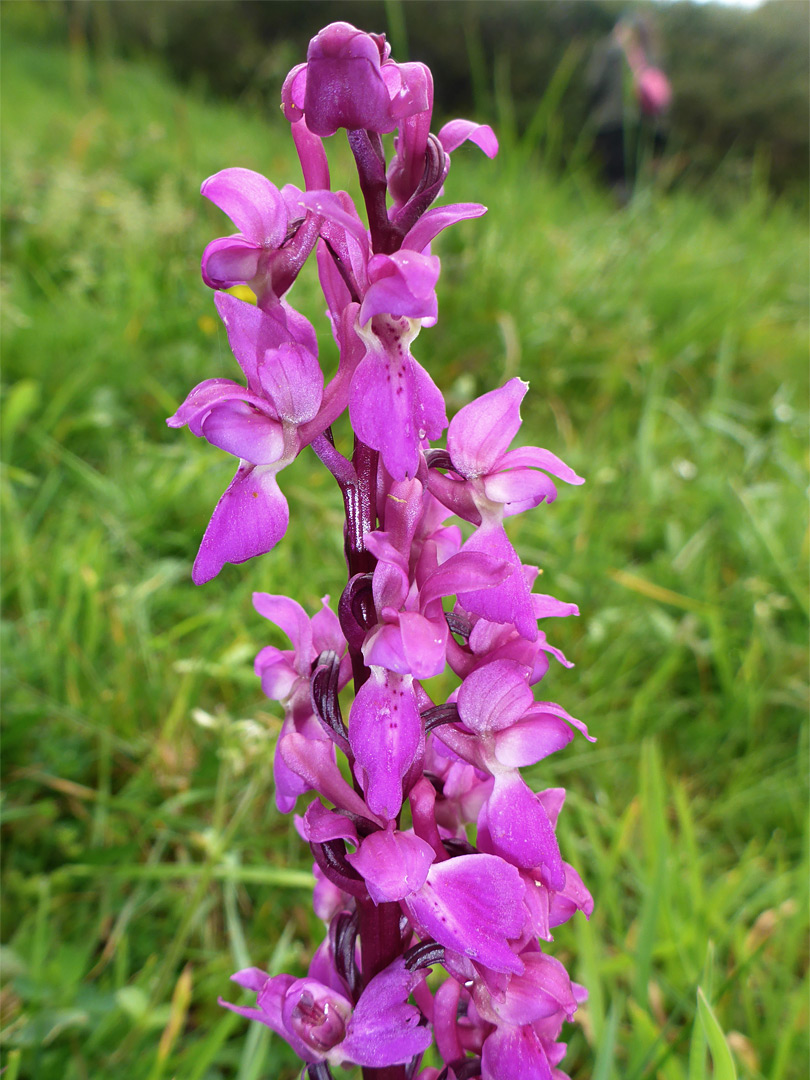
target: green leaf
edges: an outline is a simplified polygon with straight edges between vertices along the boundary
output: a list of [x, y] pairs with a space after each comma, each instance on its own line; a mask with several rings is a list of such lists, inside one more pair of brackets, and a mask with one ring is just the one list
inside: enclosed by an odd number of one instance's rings
[[39, 383], [32, 379], [21, 379], [8, 393], [2, 412], [2, 424], [5, 437], [11, 439], [18, 429], [39, 406], [41, 395], [41, 388]]
[[699, 987], [697, 993], [698, 1012], [708, 1043], [714, 1067], [714, 1080], [737, 1080], [737, 1072], [731, 1052], [721, 1027], [702, 989]]
[[616, 1051], [616, 1038], [619, 1018], [624, 1012], [624, 1001], [614, 999], [611, 1004], [604, 1035], [600, 1041], [592, 1075], [592, 1080], [608, 1080], [612, 1074]]

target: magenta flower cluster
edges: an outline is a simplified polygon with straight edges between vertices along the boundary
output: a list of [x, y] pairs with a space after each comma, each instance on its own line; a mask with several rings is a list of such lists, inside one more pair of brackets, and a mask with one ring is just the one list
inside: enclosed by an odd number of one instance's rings
[[[589, 917], [594, 902], [574, 869], [563, 860], [554, 830], [566, 794], [559, 788], [534, 793], [520, 772], [589, 732], [560, 706], [533, 696], [552, 658], [569, 667], [537, 621], [578, 614], [575, 606], [532, 590], [538, 569], [522, 564], [505, 531], [504, 520], [556, 498], [556, 483], [581, 484], [582, 478], [551, 452], [533, 446], [513, 448], [527, 384], [516, 378], [469, 403], [448, 423], [442, 394], [411, 350], [421, 330], [436, 323], [439, 262], [430, 245], [443, 228], [486, 212], [479, 204], [432, 205], [443, 191], [452, 152], [467, 139], [494, 157], [498, 145], [491, 128], [457, 119], [431, 134], [433, 79], [424, 64], [393, 62], [384, 38], [335, 22], [311, 40], [307, 58], [285, 80], [281, 102], [300, 158], [305, 188], [278, 187], [243, 167], [226, 169], [205, 181], [201, 191], [230, 217], [238, 232], [208, 244], [201, 265], [245, 382], [211, 378], [197, 386], [167, 423], [190, 430], [238, 459], [236, 475], [216, 506], [193, 566], [196, 584], [214, 578], [226, 562], [238, 563], [270, 551], [285, 535], [289, 513], [278, 475], [308, 444], [334, 476], [344, 496], [348, 583], [334, 612], [327, 602], [311, 618], [293, 598], [257, 593], [255, 609], [287, 635], [291, 648], [265, 647], [255, 660], [263, 692], [285, 710], [274, 765], [276, 804], [285, 813], [308, 799], [295, 823], [314, 856], [314, 909], [328, 930], [304, 978], [249, 968], [232, 977], [256, 996], [255, 1007], [221, 1004], [271, 1028], [295, 1049], [312, 1080], [329, 1078], [331, 1066], [359, 1065], [377, 1080], [562, 1080], [560, 1037], [586, 993], [547, 950], [554, 929], [579, 910]], [[313, 252], [341, 360], [328, 383], [319, 365], [316, 331], [287, 301], [288, 290]], [[345, 128], [357, 168], [367, 224], [345, 191], [332, 191], [323, 140]], [[350, 456], [336, 448], [330, 425], [348, 409], [355, 442]], [[444, 702], [433, 701], [423, 683], [450, 669], [459, 685]], [[226, 290], [249, 285], [257, 300], [249, 304]], [[345, 721], [340, 694], [352, 680], [354, 695]], [[388, 161], [381, 136], [394, 133]], [[446, 448], [431, 447], [446, 432]]]

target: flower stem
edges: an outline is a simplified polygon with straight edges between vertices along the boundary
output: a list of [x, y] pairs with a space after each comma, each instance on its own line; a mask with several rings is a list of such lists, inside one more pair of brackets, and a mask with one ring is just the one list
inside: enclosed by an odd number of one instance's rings
[[[376, 560], [365, 545], [365, 535], [377, 526], [376, 490], [378, 453], [356, 438], [352, 461], [358, 482], [342, 487], [346, 512], [345, 549], [349, 575], [373, 572]], [[400, 905], [394, 902], [376, 905], [369, 899], [358, 899], [359, 936], [361, 947], [363, 982], [367, 983], [402, 953], [402, 942], [400, 932]], [[392, 1065], [384, 1068], [363, 1067], [363, 1080], [405, 1080], [405, 1066]], [[364, 664], [362, 654], [350, 649], [356, 692], [369, 676], [369, 670]], [[373, 601], [368, 598], [369, 611], [362, 614], [373, 623], [375, 616]]]
[[[370, 900], [357, 899], [357, 906], [360, 914], [359, 929], [364, 985], [403, 953], [400, 930], [401, 909], [397, 902], [375, 904]], [[405, 1065], [392, 1065], [384, 1068], [363, 1067], [363, 1080], [405, 1080]]]

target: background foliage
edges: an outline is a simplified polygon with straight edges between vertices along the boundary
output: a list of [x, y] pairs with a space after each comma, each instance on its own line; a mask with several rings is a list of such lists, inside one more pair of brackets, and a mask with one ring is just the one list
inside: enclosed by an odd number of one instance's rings
[[710, 4], [613, 0], [392, 0], [275, 0], [271, 4], [244, 0], [182, 0], [42, 0], [33, 4], [11, 4], [4, 18], [23, 21], [29, 30], [57, 42], [70, 35], [100, 55], [159, 56], [168, 70], [183, 81], [276, 110], [280, 81], [305, 53], [307, 42], [323, 25], [337, 18], [388, 33], [398, 59], [420, 59], [433, 68], [438, 106], [447, 116], [475, 111], [480, 120], [495, 123], [502, 136], [513, 131], [543, 142], [539, 148], [547, 165], [581, 159], [588, 147], [588, 94], [584, 75], [590, 51], [623, 14], [647, 12], [658, 32], [662, 62], [675, 88], [670, 133], [670, 167], [673, 181], [696, 185], [721, 170], [725, 183], [747, 183], [755, 167], [773, 187], [806, 202], [810, 140], [808, 48], [810, 7], [804, 0], [772, 0], [753, 10]]
[[[284, 130], [251, 90], [237, 106], [171, 83], [155, 66], [91, 48], [76, 21], [69, 41], [58, 40], [62, 7], [14, 4], [2, 7], [3, 328], [4, 738], [1, 1049], [7, 1077], [244, 1080], [297, 1075], [288, 1048], [215, 1005], [236, 966], [303, 971], [319, 931], [309, 910], [309, 863], [291, 823], [274, 812], [270, 766], [279, 717], [259, 693], [250, 662], [261, 644], [283, 642], [250, 608], [250, 590], [287, 591], [309, 606], [341, 588], [340, 500], [308, 455], [283, 474], [293, 526], [273, 556], [235, 569], [197, 591], [188, 576], [202, 529], [231, 471], [225, 456], [163, 423], [195, 381], [236, 371], [196, 265], [205, 242], [223, 231], [223, 216], [198, 197], [200, 179], [229, 164], [256, 168], [280, 183], [299, 178]], [[807, 224], [804, 214], [769, 194], [762, 172], [750, 173], [745, 189], [717, 173], [700, 192], [642, 184], [630, 208], [619, 212], [576, 163], [549, 168], [547, 149], [559, 144], [554, 83], [524, 136], [517, 125], [495, 163], [461, 151], [455, 158], [447, 195], [488, 203], [490, 214], [442, 239], [441, 321], [417, 345], [454, 408], [518, 372], [531, 380], [523, 435], [563, 455], [589, 482], [513, 525], [520, 555], [543, 566], [546, 590], [580, 604], [582, 619], [549, 631], [578, 667], [551, 671], [543, 688], [600, 736], [533, 770], [535, 784], [568, 786], [560, 843], [598, 899], [594, 918], [560, 929], [555, 947], [592, 994], [566, 1059], [575, 1080], [696, 1080], [734, 1075], [759, 1080], [797, 1080], [807, 1074], [806, 664]], [[296, 299], [321, 330], [324, 365], [335, 363], [311, 277], [296, 286]], [[117, 5], [76, 9], [114, 32]], [[237, 21], [226, 4], [212, 4], [224, 37]], [[140, 6], [178, 19], [196, 4]], [[276, 42], [272, 63], [284, 66], [292, 46]]]

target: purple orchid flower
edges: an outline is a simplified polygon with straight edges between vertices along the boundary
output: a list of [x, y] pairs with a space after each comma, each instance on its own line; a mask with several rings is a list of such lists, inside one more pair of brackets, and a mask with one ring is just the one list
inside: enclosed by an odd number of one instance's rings
[[[499, 659], [512, 659], [530, 671], [529, 682], [532, 686], [544, 677], [549, 667], [548, 655], [554, 656], [565, 668], [574, 666], [561, 651], [549, 643], [544, 632], [539, 631], [533, 641], [520, 634], [514, 624], [493, 622], [465, 611], [460, 604], [456, 604], [455, 617], [469, 629], [466, 650], [459, 649], [452, 640], [448, 644], [448, 664], [459, 677], [464, 678], [474, 669]], [[531, 593], [530, 598], [534, 619], [579, 615], [576, 605], [564, 603], [551, 596]], [[536, 569], [523, 566], [528, 589], [536, 576]]]
[[[362, 300], [356, 330], [365, 347], [365, 355], [353, 375], [349, 399], [350, 415], [354, 429], [364, 442], [381, 453], [387, 470], [397, 479], [415, 476], [419, 461], [419, 451], [424, 439], [438, 439], [448, 424], [442, 395], [424, 368], [412, 357], [410, 346], [422, 327], [436, 321], [437, 307], [435, 288], [439, 273], [439, 259], [424, 252], [441, 231], [456, 222], [483, 214], [486, 208], [478, 204], [458, 204], [427, 211], [402, 239], [402, 248], [390, 255], [372, 254], [368, 233], [356, 213], [347, 208], [341, 193], [310, 191], [301, 196], [301, 205], [328, 223], [326, 233], [334, 247], [341, 249], [344, 272], [349, 275], [354, 293]], [[335, 298], [330, 308], [352, 295], [343, 281], [336, 280], [331, 268], [321, 274]]]
[[414, 538], [420, 523], [423, 500], [431, 498], [418, 480], [391, 483], [388, 493], [385, 529], [369, 533], [366, 539], [367, 547], [378, 559], [373, 578], [373, 594], [378, 622], [367, 636], [362, 648], [366, 663], [424, 680], [440, 673], [444, 667], [449, 631], [441, 600], [474, 583], [481, 589], [498, 585], [510, 572], [510, 567], [484, 554], [449, 554], [440, 564], [438, 543], [432, 537], [424, 543], [411, 581], [408, 565], [403, 563], [402, 552], [414, 551]]
[[570, 484], [580, 485], [585, 481], [551, 452], [533, 446], [508, 450], [521, 425], [520, 405], [528, 389], [528, 383], [515, 377], [500, 388], [485, 394], [467, 405], [455, 416], [448, 432], [448, 451], [454, 470], [467, 481], [476, 508], [482, 520], [488, 517], [498, 518], [525, 511], [545, 500], [551, 503], [556, 497], [556, 488], [545, 474], [550, 473]]
[[219, 999], [222, 1006], [265, 1025], [285, 1039], [303, 1061], [308, 1063], [327, 1062], [335, 1065], [352, 1064], [376, 1068], [405, 1063], [426, 1050], [432, 1039], [430, 1030], [420, 1024], [421, 1014], [417, 1008], [407, 1003], [408, 997], [427, 974], [424, 969], [410, 970], [400, 957], [372, 979], [365, 988], [355, 1005], [339, 991], [312, 978], [296, 979], [288, 974], [271, 977], [257, 968], [249, 968], [232, 975], [233, 981], [257, 994], [257, 1007], [241, 1007]]
[[[256, 592], [253, 597], [254, 606], [258, 612], [283, 630], [293, 645], [293, 650], [280, 650], [273, 646], [265, 646], [255, 658], [255, 671], [268, 698], [282, 702], [286, 714], [278, 740], [293, 732], [312, 740], [332, 742], [313, 712], [310, 685], [311, 670], [314, 662], [321, 653], [331, 649], [340, 659], [337, 688], [345, 686], [350, 678], [351, 666], [337, 616], [328, 608], [329, 597], [323, 597], [321, 609], [310, 619], [300, 605], [286, 597]], [[280, 753], [274, 757], [274, 777], [278, 810], [287, 814], [293, 809], [298, 796], [311, 789], [306, 781], [287, 767]]]
[[512, 573], [499, 588], [483, 592], [475, 590], [459, 596], [462, 607], [493, 622], [514, 624], [521, 635], [531, 641], [537, 637], [536, 619], [522, 565], [503, 528], [503, 518], [556, 498], [556, 488], [545, 473], [550, 472], [572, 485], [585, 482], [554, 454], [536, 447], [508, 450], [521, 424], [520, 405], [529, 385], [516, 377], [499, 389], [483, 395], [463, 408], [454, 418], [448, 430], [448, 454], [454, 470], [463, 480], [463, 487], [435, 470], [430, 471], [430, 486], [434, 494], [456, 513], [460, 513], [479, 526], [465, 546], [470, 551], [487, 551], [512, 565]]
[[[249, 285], [256, 294], [260, 306], [273, 306], [288, 291], [315, 244], [318, 234], [318, 222], [310, 215], [302, 215], [300, 207], [301, 192], [291, 184], [280, 190], [260, 174], [244, 168], [228, 168], [210, 177], [201, 186], [201, 193], [227, 214], [239, 229], [239, 233], [212, 241], [206, 248], [202, 258], [201, 269], [204, 282], [213, 289], [224, 289], [241, 284]], [[328, 174], [315, 173], [314, 178], [328, 181]]]
[[424, 732], [411, 675], [402, 675], [372, 665], [370, 678], [359, 688], [351, 709], [349, 723], [349, 739], [356, 763], [356, 774], [364, 789], [368, 805], [374, 813], [386, 820], [393, 820], [399, 813], [403, 799], [403, 782], [423, 752]]
[[[238, 472], [214, 511], [193, 568], [195, 582], [209, 581], [225, 565], [269, 551], [287, 530], [288, 508], [276, 477], [308, 444], [337, 480], [346, 510], [344, 544], [349, 580], [335, 615], [326, 604], [312, 617], [287, 597], [257, 592], [255, 608], [288, 635], [291, 648], [265, 646], [255, 660], [262, 688], [285, 712], [274, 761], [275, 799], [289, 813], [303, 793], [316, 793], [295, 825], [315, 857], [313, 907], [329, 928], [303, 979], [246, 968], [233, 979], [257, 995], [256, 1007], [222, 1004], [275, 1030], [298, 1053], [311, 1080], [331, 1080], [330, 1067], [359, 1065], [367, 1076], [389, 1069], [423, 1080], [563, 1079], [560, 1033], [585, 994], [539, 945], [578, 910], [589, 916], [594, 902], [574, 868], [564, 862], [555, 836], [564, 790], [531, 791], [519, 771], [564, 748], [585, 726], [554, 702], [536, 702], [531, 687], [547, 675], [550, 655], [571, 666], [536, 626], [539, 619], [577, 614], [576, 606], [531, 591], [539, 570], [522, 564], [504, 529], [505, 519], [556, 498], [553, 476], [573, 485], [583, 481], [557, 457], [534, 446], [511, 450], [527, 385], [518, 378], [470, 403], [449, 422], [447, 451], [430, 447], [448, 429], [443, 395], [410, 350], [419, 332], [437, 322], [440, 263], [431, 246], [443, 228], [486, 212], [477, 202], [430, 207], [443, 192], [452, 154], [467, 139], [492, 158], [499, 148], [490, 127], [456, 119], [432, 135], [433, 78], [424, 64], [396, 64], [385, 39], [341, 22], [325, 27], [284, 83], [282, 99], [306, 187], [278, 187], [250, 169], [225, 169], [206, 180], [202, 193], [229, 216], [239, 232], [208, 244], [201, 265], [246, 383], [216, 377], [198, 384], [170, 420], [238, 458]], [[321, 370], [315, 329], [287, 301], [289, 290], [313, 250], [339, 361], [328, 383]], [[357, 168], [366, 221], [346, 191], [332, 191], [323, 139], [344, 128]], [[354, 432], [354, 452], [345, 457], [331, 425], [346, 411]], [[449, 667], [462, 684], [445, 699], [432, 700], [438, 678]], [[433, 1028], [445, 1067], [420, 1068]], [[425, 982], [425, 968], [440, 963], [447, 976], [433, 991]], [[257, 296], [255, 306], [220, 291], [247, 284]], [[346, 723], [339, 699], [351, 676], [355, 687]], [[385, 133], [394, 133], [394, 155], [386, 164]], [[452, 514], [471, 525], [464, 535]]]
[[400, 902], [418, 931], [443, 946], [498, 971], [523, 972], [523, 964], [511, 948], [510, 941], [521, 934], [524, 918], [522, 903], [524, 886], [514, 867], [494, 856], [481, 854], [465, 855], [438, 863], [431, 845], [412, 833], [396, 831], [390, 821], [387, 830], [372, 833], [360, 842], [357, 854], [348, 856], [348, 861], [360, 872], [375, 903]]
[[187, 425], [193, 434], [241, 459], [236, 475], [220, 499], [204, 535], [191, 577], [199, 585], [216, 576], [226, 562], [239, 563], [271, 550], [286, 532], [289, 516], [287, 504], [275, 476], [296, 457], [303, 445], [297, 429], [317, 414], [321, 401], [324, 380], [315, 355], [291, 335], [285, 324], [265, 312], [223, 293], [217, 296], [217, 306], [228, 331], [230, 343], [247, 380], [247, 388], [226, 379], [210, 379], [198, 385], [167, 423], [171, 428]]
[[493, 786], [479, 813], [479, 829], [486, 828], [493, 851], [522, 868], [542, 867], [549, 887], [559, 890], [565, 886], [565, 874], [554, 831], [543, 803], [528, 787], [520, 776], [519, 767], [534, 764], [568, 744], [573, 737], [572, 727], [578, 728], [592, 742], [584, 724], [568, 715], [561, 707], [552, 703], [535, 703], [528, 684], [527, 671], [514, 661], [500, 660], [475, 670], [463, 683], [458, 693], [458, 715], [470, 734], [451, 726], [440, 730], [436, 736], [457, 754], [494, 778]]
[[481, 1080], [512, 1080], [514, 1076], [528, 1077], [534, 1080], [569, 1080], [568, 1076], [556, 1067], [564, 1058], [566, 1046], [558, 1041], [563, 1022], [572, 1020], [577, 1006], [587, 1000], [586, 988], [569, 981], [566, 989], [567, 975], [554, 975], [546, 968], [544, 980], [552, 977], [543, 989], [537, 988], [534, 996], [526, 999], [526, 1007], [508, 1010], [513, 1015], [527, 1015], [536, 1010], [534, 1002], [539, 999], [552, 1003], [555, 992], [558, 996], [558, 1009], [527, 1023], [510, 1023], [499, 1020], [496, 1027], [487, 1037], [482, 1048]]
[[383, 36], [365, 33], [345, 22], [336, 22], [329, 25], [311, 40], [305, 64], [299, 65], [290, 72], [282, 89], [282, 107], [287, 118], [295, 125], [304, 118], [311, 132], [327, 138], [341, 128], [382, 133], [393, 131], [402, 118], [424, 111], [429, 106], [421, 65], [395, 63], [389, 59], [390, 48]]

